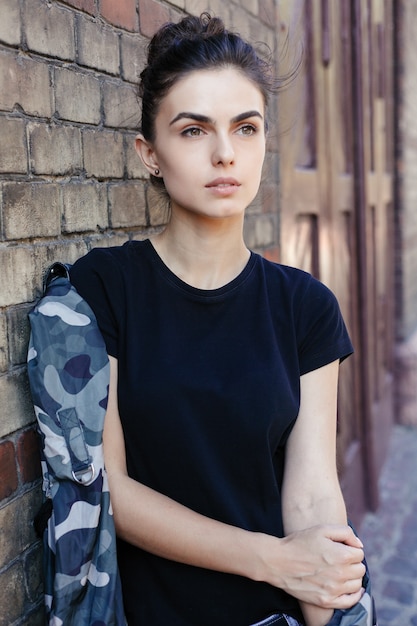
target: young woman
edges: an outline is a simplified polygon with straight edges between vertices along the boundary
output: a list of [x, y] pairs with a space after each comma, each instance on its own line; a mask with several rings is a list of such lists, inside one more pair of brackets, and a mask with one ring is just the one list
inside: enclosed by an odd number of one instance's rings
[[153, 182], [169, 197], [170, 221], [163, 232], [145, 241], [131, 241], [122, 247], [94, 250], [72, 267], [71, 280], [95, 311], [111, 360], [111, 380], [104, 434], [105, 457], [119, 542], [118, 553], [128, 626], [250, 626], [270, 616], [287, 616], [282, 623], [324, 626], [335, 608], [349, 608], [361, 598], [363, 547], [349, 527], [337, 476], [335, 458], [336, 403], [339, 362], [353, 351], [335, 297], [326, 287], [303, 271], [271, 263], [247, 249], [242, 236], [245, 209], [257, 194], [265, 152], [268, 94], [272, 86], [270, 69], [249, 44], [226, 30], [220, 19], [203, 16], [164, 26], [150, 42], [148, 64], [141, 75], [142, 127], [136, 146]]

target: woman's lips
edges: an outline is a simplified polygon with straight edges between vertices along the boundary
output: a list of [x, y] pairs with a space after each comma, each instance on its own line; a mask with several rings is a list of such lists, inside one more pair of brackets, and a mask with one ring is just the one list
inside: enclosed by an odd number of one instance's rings
[[240, 187], [240, 183], [236, 179], [232, 178], [225, 178], [221, 177], [214, 180], [207, 184], [206, 187], [218, 195], [228, 195], [236, 191]]

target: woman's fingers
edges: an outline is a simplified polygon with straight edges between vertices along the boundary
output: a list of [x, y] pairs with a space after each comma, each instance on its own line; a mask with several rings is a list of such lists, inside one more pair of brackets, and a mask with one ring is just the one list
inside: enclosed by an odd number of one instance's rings
[[284, 579], [284, 585], [277, 579], [276, 586], [282, 586], [290, 593], [302, 601], [326, 608], [341, 609], [349, 608], [359, 601], [361, 596], [362, 580], [365, 573], [365, 567], [363, 563], [364, 554], [361, 542], [357, 541], [353, 532], [348, 526], [317, 526], [287, 536], [284, 540], [284, 557], [287, 553], [291, 558], [284, 558], [285, 565], [284, 572], [279, 572], [278, 568], [282, 570], [283, 563], [281, 559], [275, 562], [272, 551], [269, 555], [272, 576], [275, 568]]

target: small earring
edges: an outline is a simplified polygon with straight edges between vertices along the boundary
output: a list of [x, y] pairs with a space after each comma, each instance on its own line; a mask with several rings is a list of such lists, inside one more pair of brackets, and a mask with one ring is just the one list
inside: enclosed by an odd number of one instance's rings
[[154, 175], [157, 176], [159, 176], [160, 172], [160, 171], [157, 167], [154, 171]]

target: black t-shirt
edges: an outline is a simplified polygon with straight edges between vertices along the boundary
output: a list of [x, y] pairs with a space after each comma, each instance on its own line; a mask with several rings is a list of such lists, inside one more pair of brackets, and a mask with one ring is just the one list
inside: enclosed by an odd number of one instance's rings
[[[352, 347], [335, 297], [327, 287], [303, 271], [269, 262], [254, 252], [240, 275], [223, 287], [212, 290], [199, 290], [183, 282], [165, 266], [149, 240], [106, 249], [95, 249], [74, 264], [70, 280], [94, 310], [110, 355], [118, 359], [119, 372], [118, 403], [125, 437], [128, 475], [202, 514], [245, 529], [282, 536], [281, 487], [285, 443], [299, 411], [299, 376], [352, 353]], [[297, 601], [279, 589], [238, 576], [210, 571], [166, 560], [119, 541], [118, 552], [128, 626], [245, 626], [275, 612], [284, 612], [302, 619]]]

